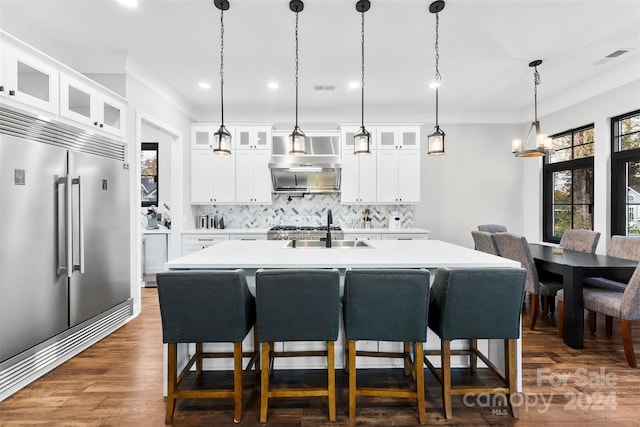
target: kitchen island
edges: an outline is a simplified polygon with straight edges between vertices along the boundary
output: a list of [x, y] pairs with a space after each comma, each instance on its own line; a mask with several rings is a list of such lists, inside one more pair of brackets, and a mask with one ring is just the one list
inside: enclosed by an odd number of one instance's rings
[[[226, 241], [168, 262], [166, 267], [171, 270], [218, 269], [245, 269], [250, 290], [255, 293], [255, 271], [260, 268], [336, 268], [340, 270], [342, 279], [347, 268], [426, 268], [430, 270], [432, 281], [437, 269], [441, 267], [459, 268], [466, 267], [482, 268], [499, 267], [509, 268], [520, 267], [518, 262], [437, 240], [369, 240], [365, 242], [352, 242], [346, 246], [340, 241], [334, 242], [333, 247], [315, 246], [305, 246], [305, 241], [298, 241], [294, 249], [290, 241]], [[276, 360], [276, 368], [318, 368], [324, 362], [312, 359], [296, 358], [296, 360]], [[479, 346], [497, 366], [503, 366], [502, 346], [486, 342]], [[359, 348], [384, 351], [399, 351], [402, 343], [376, 342], [359, 343]], [[341, 327], [336, 347], [336, 367], [343, 367], [344, 333], [341, 320]], [[370, 361], [370, 367], [379, 366], [402, 367], [402, 361], [387, 359]], [[439, 338], [429, 330], [425, 349], [439, 349]], [[231, 363], [223, 364], [223, 360], [207, 361], [215, 364], [204, 367], [211, 369], [231, 369]], [[452, 357], [452, 366], [466, 366], [467, 360], [461, 356]], [[452, 348], [467, 348], [467, 342], [457, 341], [452, 344]], [[518, 385], [521, 383], [521, 359], [518, 355]], [[298, 343], [286, 343], [286, 350], [295, 350]], [[252, 349], [252, 339], [249, 335], [243, 345]], [[312, 343], [320, 349], [324, 343]], [[278, 350], [282, 350], [283, 343], [277, 343]], [[304, 343], [305, 348], [309, 348], [309, 343]], [[220, 344], [209, 344], [214, 348]], [[518, 354], [522, 353], [518, 345]]]

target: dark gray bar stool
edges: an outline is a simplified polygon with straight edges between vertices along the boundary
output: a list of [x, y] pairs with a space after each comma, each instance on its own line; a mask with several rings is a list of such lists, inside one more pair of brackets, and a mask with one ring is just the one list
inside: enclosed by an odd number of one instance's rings
[[[242, 391], [244, 379], [251, 368], [258, 361], [258, 346], [254, 335], [254, 351], [243, 353], [242, 342], [255, 323], [255, 299], [248, 288], [244, 271], [239, 269], [231, 271], [174, 271], [157, 274], [157, 282], [163, 333], [163, 342], [168, 344], [168, 389], [165, 424], [171, 424], [174, 414], [176, 399], [213, 398], [234, 398], [234, 422], [240, 422], [242, 409]], [[186, 374], [195, 362], [198, 377], [202, 372], [202, 359], [207, 358], [222, 358], [234, 357], [234, 389], [179, 390], [180, 385]], [[177, 368], [177, 343], [196, 343], [196, 351], [182, 371], [178, 375]], [[234, 352], [204, 353], [202, 344], [206, 342], [234, 342]], [[243, 357], [250, 358], [247, 366], [243, 372]]]
[[[511, 407], [514, 418], [518, 418], [517, 408], [511, 405], [511, 398], [516, 392], [516, 342], [521, 332], [520, 319], [524, 293], [526, 270], [518, 268], [498, 268], [452, 269], [441, 268], [437, 271], [434, 282], [430, 291], [429, 326], [441, 339], [441, 351], [426, 351], [425, 363], [438, 379], [442, 386], [444, 412], [447, 419], [452, 418], [451, 396], [463, 394], [503, 394]], [[478, 357], [493, 371], [498, 375], [501, 384], [451, 386], [450, 355], [469, 355], [472, 373], [476, 371]], [[505, 371], [503, 375], [490, 360], [477, 349], [477, 339], [503, 339], [505, 348]], [[451, 351], [450, 346], [451, 340], [470, 339], [470, 349]], [[437, 355], [441, 357], [441, 369], [437, 370], [426, 356]]]
[[[328, 396], [329, 416], [330, 421], [336, 420], [335, 384], [335, 367], [334, 344], [338, 337], [340, 309], [340, 297], [339, 293], [340, 279], [338, 270], [300, 269], [281, 269], [279, 270], [257, 270], [256, 275], [256, 300], [258, 340], [262, 347], [262, 364], [260, 422], [265, 423], [267, 419], [268, 403], [269, 398], [294, 397]], [[274, 357], [293, 357], [295, 356], [327, 356], [328, 370], [327, 388], [273, 388], [269, 383]], [[293, 341], [327, 341], [327, 351], [292, 351], [274, 352], [273, 342], [290, 342]]]
[[[423, 344], [426, 340], [427, 327], [429, 284], [429, 272], [425, 270], [390, 269], [366, 270], [348, 270], [345, 275], [344, 296], [344, 315], [345, 333], [348, 346], [347, 352], [349, 375], [349, 418], [354, 421], [356, 409], [356, 396], [390, 397], [416, 399], [418, 414], [421, 425], [426, 422], [424, 389]], [[415, 380], [415, 391], [404, 388], [358, 388], [356, 382], [356, 356], [394, 358], [403, 358], [405, 365], [405, 375], [412, 374]], [[356, 351], [357, 340], [366, 340], [404, 342], [404, 352], [384, 352]], [[410, 355], [411, 343], [415, 348], [415, 362]]]

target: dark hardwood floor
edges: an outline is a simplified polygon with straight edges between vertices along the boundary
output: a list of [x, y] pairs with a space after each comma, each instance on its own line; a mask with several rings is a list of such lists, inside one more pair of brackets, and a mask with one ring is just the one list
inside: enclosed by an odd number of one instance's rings
[[[520, 419], [516, 421], [499, 406], [492, 406], [489, 400], [453, 398], [453, 419], [447, 422], [443, 416], [439, 386], [431, 374], [426, 370], [427, 425], [485, 426], [537, 425], [590, 426], [640, 426], [640, 369], [629, 368], [623, 353], [618, 322], [614, 320], [614, 336], [610, 339], [604, 337], [604, 319], [598, 319], [598, 336], [585, 335], [585, 349], [575, 350], [565, 346], [557, 335], [554, 316], [543, 316], [537, 320], [537, 331], [523, 330], [523, 386], [525, 405], [520, 408]], [[122, 328], [4, 401], [0, 403], [0, 426], [164, 426], [165, 405], [162, 394], [163, 360], [160, 320], [156, 288], [144, 288], [142, 292], [142, 314]], [[410, 426], [418, 425], [415, 405], [406, 401], [369, 398], [359, 398], [357, 406], [358, 417], [355, 423], [349, 423], [347, 415], [347, 378], [341, 370], [337, 375], [338, 395], [337, 423], [329, 423], [326, 402], [324, 398], [273, 400], [270, 405], [268, 426], [332, 426], [355, 425]], [[233, 402], [224, 400], [185, 401], [178, 402], [173, 426], [219, 426], [232, 425]], [[254, 378], [250, 378], [245, 388], [242, 426], [259, 425], [259, 388]], [[359, 373], [359, 381], [383, 384], [401, 383], [406, 380], [400, 371], [389, 370]], [[309, 384], [322, 378], [317, 371], [276, 372], [274, 379]], [[640, 324], [635, 323], [636, 348], [640, 347]], [[203, 381], [216, 381], [220, 375], [207, 373]], [[461, 370], [456, 375], [465, 376], [467, 370]]]

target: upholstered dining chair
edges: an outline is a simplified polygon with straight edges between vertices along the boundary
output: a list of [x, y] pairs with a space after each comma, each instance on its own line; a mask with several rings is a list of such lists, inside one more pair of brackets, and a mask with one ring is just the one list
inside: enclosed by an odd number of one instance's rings
[[[244, 271], [239, 269], [226, 271], [173, 271], [156, 274], [163, 336], [163, 342], [168, 344], [168, 383], [165, 424], [171, 424], [177, 399], [234, 398], [234, 422], [240, 422], [242, 410], [242, 392], [244, 380], [258, 358], [258, 347], [254, 337], [254, 351], [243, 353], [242, 342], [256, 322], [255, 300], [248, 288]], [[202, 376], [202, 359], [232, 357], [234, 369], [233, 378], [233, 389], [181, 389], [180, 387], [186, 375], [195, 362], [197, 376]], [[181, 372], [178, 374], [177, 347], [178, 343], [195, 343], [195, 352]], [[226, 342], [233, 343], [233, 352], [203, 352], [203, 344], [215, 342]], [[249, 362], [243, 371], [243, 357], [249, 357]]]
[[[262, 356], [260, 411], [260, 422], [266, 424], [269, 399], [288, 397], [328, 397], [329, 421], [336, 421], [335, 364], [335, 342], [338, 337], [340, 314], [340, 275], [337, 269], [283, 269], [265, 270], [261, 269], [256, 272], [256, 303], [258, 340], [261, 344]], [[296, 356], [312, 356], [327, 357], [327, 386], [323, 388], [299, 387], [276, 387], [269, 382], [275, 357], [294, 357]], [[324, 341], [327, 345], [326, 350], [286, 351], [286, 343], [296, 341]], [[284, 342], [284, 351], [275, 352], [274, 342]]]
[[495, 237], [499, 251], [502, 257], [508, 258], [520, 262], [522, 267], [526, 269], [527, 273], [525, 291], [531, 295], [530, 329], [535, 329], [539, 308], [539, 299], [540, 295], [544, 299], [555, 296], [558, 290], [562, 289], [562, 283], [555, 281], [540, 280], [526, 237], [511, 233], [496, 233]]
[[472, 230], [471, 232], [474, 242], [476, 250], [480, 251], [494, 255], [500, 255], [495, 238], [493, 233]]
[[506, 232], [508, 231], [506, 226], [498, 224], [481, 224], [483, 225], [478, 225], [478, 231], [482, 231], [491, 233]]
[[578, 251], [591, 253], [595, 253], [596, 248], [600, 237], [600, 232], [583, 229], [569, 229], [564, 232], [560, 241], [560, 245], [565, 249]]
[[[390, 397], [415, 399], [420, 423], [426, 423], [424, 387], [423, 344], [427, 338], [427, 326], [429, 283], [429, 270], [383, 269], [364, 269], [362, 270], [348, 270], [345, 274], [343, 308], [345, 331], [345, 338], [347, 342], [347, 364], [349, 375], [349, 420], [355, 420], [356, 396]], [[415, 389], [399, 388], [367, 388], [356, 386], [357, 357], [386, 357], [404, 358], [405, 374], [411, 373], [415, 381]], [[356, 341], [382, 341], [403, 342], [404, 352], [388, 352], [356, 351]], [[412, 360], [410, 349], [413, 344], [415, 356]]]
[[[452, 418], [452, 395], [489, 394], [503, 394], [511, 409], [514, 417], [518, 419], [518, 409], [512, 405], [514, 395], [517, 391], [516, 368], [517, 355], [516, 342], [521, 333], [521, 314], [527, 271], [521, 268], [494, 268], [454, 269], [442, 268], [437, 270], [430, 294], [428, 327], [439, 336], [441, 341], [441, 351], [426, 350], [425, 363], [442, 385], [443, 405], [446, 418]], [[452, 385], [451, 355], [468, 355], [472, 373], [477, 372], [477, 358], [481, 359], [500, 380], [500, 384], [479, 384], [475, 379], [472, 385]], [[504, 339], [504, 372], [500, 372], [477, 347], [477, 339]], [[470, 348], [466, 350], [450, 350], [451, 341], [461, 339], [470, 340]], [[441, 359], [441, 368], [437, 369], [428, 357], [438, 355]]]
[[[624, 293], [617, 290], [589, 287], [583, 288], [583, 296], [584, 308], [590, 311], [604, 314], [607, 318], [607, 337], [611, 336], [611, 318], [620, 318], [622, 340], [625, 357], [630, 367], [637, 367], [633, 346], [632, 337], [632, 322], [640, 319], [640, 264], [635, 270], [624, 291]], [[559, 315], [560, 321], [558, 326], [561, 337], [563, 333], [564, 292], [562, 290], [557, 293]]]

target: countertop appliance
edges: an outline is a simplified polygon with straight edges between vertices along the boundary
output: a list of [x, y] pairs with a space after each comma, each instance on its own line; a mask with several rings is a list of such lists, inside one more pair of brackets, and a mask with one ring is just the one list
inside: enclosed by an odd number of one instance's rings
[[[278, 225], [280, 226], [275, 226], [268, 230], [267, 235], [268, 240], [318, 240], [326, 238], [327, 232], [327, 226], [306, 226], [284, 225]], [[331, 235], [333, 240], [344, 240], [344, 233], [340, 226], [331, 226]]]
[[75, 327], [98, 324], [122, 304], [130, 304], [130, 174], [125, 159], [125, 144], [68, 126], [36, 118], [0, 106], [0, 246], [0, 362], [26, 359], [41, 343], [52, 340], [61, 341]]

